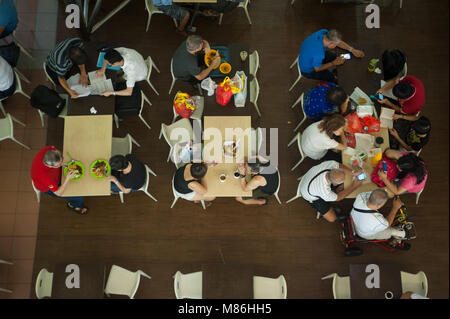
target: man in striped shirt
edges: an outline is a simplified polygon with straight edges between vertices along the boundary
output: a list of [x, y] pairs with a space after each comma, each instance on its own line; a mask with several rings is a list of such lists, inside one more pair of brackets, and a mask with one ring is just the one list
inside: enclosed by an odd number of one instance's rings
[[78, 93], [70, 89], [66, 80], [74, 64], [76, 64], [80, 71], [80, 81], [83, 86], [88, 87], [89, 82], [85, 67], [85, 63], [87, 59], [87, 53], [82, 49], [83, 45], [82, 39], [77, 38], [70, 38], [58, 44], [49, 54], [46, 60], [46, 69], [47, 73], [55, 83], [60, 85], [69, 93], [72, 98], [78, 97]]

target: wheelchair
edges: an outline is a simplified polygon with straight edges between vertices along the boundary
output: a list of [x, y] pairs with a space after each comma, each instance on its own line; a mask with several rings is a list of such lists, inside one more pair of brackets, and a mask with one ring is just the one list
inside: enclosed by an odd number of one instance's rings
[[[340, 232], [340, 239], [345, 248], [344, 252], [345, 256], [358, 256], [363, 254], [363, 250], [358, 246], [361, 244], [374, 244], [392, 252], [396, 250], [409, 250], [410, 244], [406, 242], [416, 238], [416, 232], [414, 223], [409, 221], [415, 217], [414, 215], [408, 216], [406, 212], [406, 207], [403, 205], [399, 210], [391, 226], [389, 227], [396, 227], [404, 230], [406, 234], [405, 238], [399, 239], [392, 239], [394, 238], [379, 240], [370, 240], [359, 237], [356, 233], [353, 221], [350, 214], [341, 221], [342, 229]], [[393, 245], [393, 241], [398, 241]]]

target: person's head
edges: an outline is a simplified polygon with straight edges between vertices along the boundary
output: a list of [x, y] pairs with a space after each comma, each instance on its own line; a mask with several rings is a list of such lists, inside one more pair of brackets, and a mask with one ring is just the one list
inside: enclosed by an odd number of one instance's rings
[[87, 55], [85, 51], [79, 47], [77, 46], [71, 46], [69, 50], [69, 57], [72, 62], [77, 65], [83, 65], [86, 63], [87, 59]]
[[342, 40], [342, 34], [338, 31], [336, 29], [332, 29], [327, 32], [324, 37], [324, 45], [329, 49], [334, 49]]
[[395, 179], [399, 182], [405, 177], [410, 174], [414, 175], [416, 178], [416, 184], [420, 184], [424, 179], [427, 173], [424, 163], [422, 159], [416, 155], [412, 153], [408, 153], [408, 154], [401, 157], [397, 160], [397, 167], [399, 171]]
[[113, 49], [109, 49], [105, 54], [104, 59], [107, 63], [112, 66], [120, 66], [123, 60], [123, 58], [119, 52]]
[[412, 127], [418, 137], [424, 137], [430, 132], [431, 128], [431, 124], [430, 120], [426, 117], [425, 116], [421, 116], [419, 119], [413, 122]]
[[128, 167], [129, 162], [124, 155], [116, 155], [112, 157], [111, 157], [109, 161], [109, 163], [111, 167], [112, 170], [118, 171], [122, 171]]
[[382, 66], [383, 70], [384, 80], [387, 81], [405, 76], [405, 64], [407, 60], [406, 54], [402, 50], [398, 49], [394, 49], [392, 50], [385, 50], [382, 55]]
[[270, 165], [270, 161], [266, 162], [262, 162], [256, 157], [255, 159], [246, 163], [246, 168], [252, 175], [256, 175], [260, 173], [264, 168], [264, 167], [268, 167]]
[[393, 87], [393, 92], [394, 96], [398, 98], [400, 100], [405, 100], [413, 96], [415, 92], [415, 88], [410, 84], [406, 82], [400, 82]]
[[328, 176], [331, 183], [335, 186], [342, 184], [345, 180], [345, 174], [343, 170], [339, 169], [331, 169]]
[[196, 179], [200, 179], [204, 177], [206, 175], [208, 168], [206, 164], [204, 163], [193, 163], [190, 168], [190, 172], [192, 176]]
[[191, 53], [195, 53], [203, 49], [203, 38], [198, 35], [189, 35], [186, 41], [186, 49]]
[[341, 107], [343, 104], [348, 102], [349, 98], [349, 97], [345, 91], [341, 87], [335, 86], [337, 87], [330, 87], [327, 92], [326, 95], [326, 99], [328, 103], [336, 106]]
[[320, 132], [325, 132], [330, 138], [334, 135], [338, 136], [342, 134], [346, 125], [346, 121], [345, 117], [340, 114], [332, 114], [334, 115], [322, 117], [323, 118], [318, 127]]
[[63, 164], [63, 157], [60, 151], [55, 149], [50, 149], [44, 154], [43, 161], [46, 166], [53, 168], [58, 168], [62, 166]]
[[382, 189], [375, 189], [370, 195], [367, 205], [371, 207], [368, 208], [371, 208], [375, 210], [379, 209], [385, 205], [388, 199], [388, 195], [386, 191]]

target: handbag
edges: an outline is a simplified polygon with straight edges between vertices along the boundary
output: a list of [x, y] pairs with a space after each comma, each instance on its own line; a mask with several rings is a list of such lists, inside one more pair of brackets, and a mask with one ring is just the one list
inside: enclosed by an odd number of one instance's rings
[[226, 106], [229, 102], [230, 101], [232, 96], [233, 96], [233, 92], [230, 83], [229, 84], [230, 79], [231, 78], [227, 77], [217, 86], [216, 93], [216, 102], [222, 106]]

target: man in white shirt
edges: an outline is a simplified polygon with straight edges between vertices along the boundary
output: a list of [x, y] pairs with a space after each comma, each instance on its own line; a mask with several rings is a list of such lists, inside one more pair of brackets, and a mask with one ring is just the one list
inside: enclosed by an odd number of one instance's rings
[[336, 219], [336, 209], [332, 207], [331, 202], [335, 202], [343, 200], [345, 198], [362, 184], [364, 180], [359, 181], [357, 178], [348, 189], [344, 189], [343, 184], [347, 174], [355, 175], [350, 169], [335, 161], [326, 161], [311, 168], [302, 178], [300, 185], [300, 192], [303, 198], [324, 217], [328, 221], [333, 223]]
[[12, 68], [4, 58], [0, 56], [0, 100], [10, 96], [14, 93], [16, 87], [16, 83], [14, 73]]
[[124, 73], [124, 77], [126, 81], [126, 89], [118, 91], [107, 91], [102, 94], [104, 96], [116, 95], [123, 96], [131, 96], [136, 82], [138, 82], [146, 79], [148, 72], [147, 64], [141, 54], [132, 49], [131, 49], [121, 47], [107, 51], [104, 57], [104, 64], [102, 68], [97, 71], [97, 76], [101, 77], [104, 75], [107, 65], [114, 66], [120, 66]]
[[405, 237], [405, 231], [395, 227], [391, 227], [398, 210], [402, 207], [403, 204], [399, 198], [393, 200], [393, 206], [386, 218], [378, 211], [381, 208], [385, 205], [388, 199], [388, 194], [383, 189], [377, 189], [373, 191], [361, 193], [356, 197], [351, 214], [357, 235], [368, 240], [378, 240], [389, 239], [392, 237], [400, 239]]

